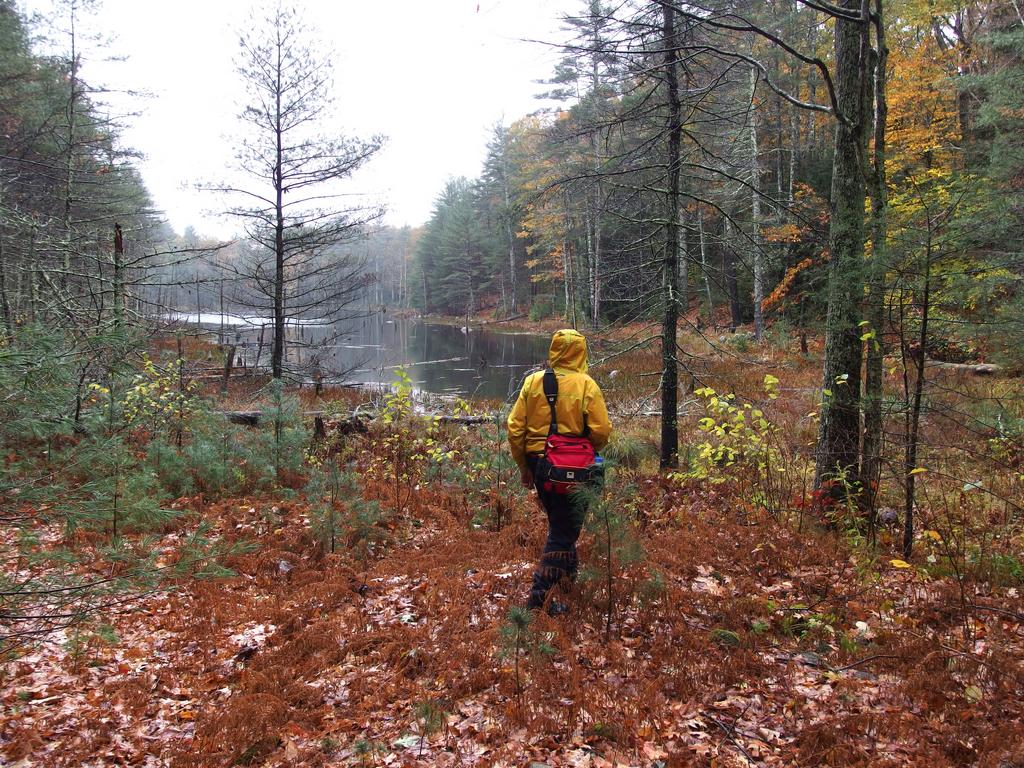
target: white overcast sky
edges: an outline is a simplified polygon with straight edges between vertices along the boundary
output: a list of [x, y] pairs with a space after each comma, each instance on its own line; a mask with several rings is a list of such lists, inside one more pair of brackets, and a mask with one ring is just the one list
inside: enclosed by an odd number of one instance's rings
[[[558, 42], [561, 15], [581, 9], [583, 0], [299, 0], [296, 4], [332, 55], [336, 85], [334, 128], [347, 135], [384, 134], [389, 138], [385, 147], [356, 178], [351, 190], [378, 196], [390, 208], [385, 223], [418, 225], [427, 220], [434, 200], [449, 176], [479, 176], [487, 142], [496, 122], [510, 123], [542, 106], [533, 96], [544, 88], [533, 81], [550, 76], [558, 53], [549, 46], [522, 42], [531, 39]], [[140, 170], [155, 201], [178, 233], [191, 224], [201, 234], [229, 236], [236, 226], [213, 214], [221, 202], [192, 188], [197, 181], [224, 179], [233, 156], [231, 140], [237, 135], [238, 85], [232, 61], [237, 47], [237, 32], [253, 14], [250, 0], [100, 0], [83, 20], [83, 27], [106, 36], [108, 43], [83, 42], [83, 76], [93, 85], [148, 92], [150, 99], [107, 96], [115, 112], [131, 108], [142, 113], [128, 119], [123, 142], [143, 154]], [[54, 0], [22, 0], [22, 8], [50, 17]], [[64, 20], [42, 24], [36, 30], [60, 45]], [[124, 57], [124, 61], [103, 61], [110, 56]]]

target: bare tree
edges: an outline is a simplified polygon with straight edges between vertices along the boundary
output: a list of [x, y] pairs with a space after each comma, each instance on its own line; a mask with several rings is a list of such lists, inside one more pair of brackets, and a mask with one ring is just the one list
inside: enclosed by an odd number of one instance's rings
[[340, 186], [382, 146], [381, 136], [365, 140], [327, 135], [323, 130], [331, 114], [331, 69], [328, 57], [322, 52], [296, 11], [275, 2], [253, 17], [250, 27], [240, 35], [237, 71], [245, 87], [246, 100], [239, 118], [246, 129], [235, 160], [250, 183], [209, 185], [205, 188], [228, 194], [236, 203], [228, 212], [243, 221], [246, 233], [254, 247], [246, 260], [229, 265], [243, 286], [242, 297], [257, 308], [273, 311], [272, 372], [275, 379], [283, 377], [286, 322], [313, 317], [326, 324], [341, 319], [345, 308], [359, 296], [363, 287], [361, 266], [337, 247], [361, 235], [363, 226], [381, 216], [381, 209], [355, 204]]

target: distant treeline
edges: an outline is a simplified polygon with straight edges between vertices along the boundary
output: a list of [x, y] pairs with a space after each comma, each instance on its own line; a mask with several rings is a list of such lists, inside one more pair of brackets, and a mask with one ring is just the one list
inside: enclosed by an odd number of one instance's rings
[[[462, 314], [496, 306], [498, 314], [558, 312], [583, 324], [660, 315], [669, 166], [670, 100], [662, 10], [658, 4], [611, 5], [593, 0], [565, 22], [564, 56], [552, 74], [546, 96], [560, 100], [562, 107], [495, 128], [481, 176], [448, 180], [418, 241], [406, 291], [414, 305], [428, 311]], [[821, 328], [826, 314], [835, 122], [829, 111], [829, 84], [811, 60], [802, 61], [745, 29], [755, 26], [837, 72], [834, 29], [809, 4], [773, 1], [767, 4], [712, 4], [719, 16], [696, 9], [675, 14], [676, 84], [681, 110], [678, 269], [680, 311], [694, 322], [732, 326], [785, 319], [790, 326]], [[876, 146], [870, 124], [862, 136], [864, 158], [883, 150], [889, 200], [886, 274], [890, 290], [908, 292], [909, 274], [919, 274], [921, 248], [931, 248], [941, 277], [937, 334], [963, 337], [993, 329], [1015, 315], [1024, 214], [1024, 57], [1024, 25], [1010, 2], [970, 2], [941, 7], [912, 1], [885, 8], [886, 145]]]

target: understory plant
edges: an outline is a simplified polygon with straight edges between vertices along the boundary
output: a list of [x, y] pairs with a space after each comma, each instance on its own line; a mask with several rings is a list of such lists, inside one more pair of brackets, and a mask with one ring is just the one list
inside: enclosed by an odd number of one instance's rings
[[394, 386], [384, 395], [381, 412], [378, 420], [381, 426], [379, 437], [382, 450], [372, 458], [369, 468], [369, 474], [391, 492], [393, 510], [401, 518], [412, 497], [413, 490], [419, 471], [418, 463], [425, 457], [419, 438], [423, 431], [422, 419], [418, 418], [414, 412], [412, 381], [403, 367], [396, 370]]
[[[698, 480], [714, 484], [731, 482], [749, 490], [749, 503], [751, 507], [765, 510], [777, 518], [785, 514], [796, 499], [802, 497], [807, 481], [807, 463], [787, 448], [778, 425], [769, 418], [762, 407], [753, 402], [741, 402], [734, 393], [722, 394], [709, 386], [693, 390], [705, 413], [696, 424], [698, 429], [706, 438], [694, 447], [688, 470], [670, 475], [679, 481]], [[768, 403], [780, 398], [779, 379], [767, 373], [763, 380], [763, 394]]]
[[640, 499], [636, 487], [627, 482], [615, 483], [614, 468], [606, 462], [605, 475], [608, 479], [607, 483], [581, 485], [572, 495], [579, 509], [586, 508], [585, 528], [593, 537], [592, 557], [580, 575], [580, 582], [589, 589], [591, 598], [604, 615], [605, 641], [610, 640], [613, 620], [617, 608], [621, 608], [633, 593], [632, 589], [627, 592], [621, 583], [627, 572], [644, 561], [644, 552], [636, 531], [636, 507]]
[[[0, 634], [0, 649], [7, 650], [61, 629], [82, 649], [96, 647], [112, 610], [130, 610], [134, 599], [156, 590], [171, 589], [184, 578], [223, 574], [216, 561], [228, 551], [205, 525], [168, 504], [169, 495], [148, 451], [155, 444], [167, 445], [164, 436], [178, 417], [191, 409], [192, 395], [143, 351], [141, 343], [127, 332], [101, 328], [93, 335], [75, 335], [24, 327], [0, 349], [0, 409], [4, 409], [0, 432], [9, 459], [0, 470], [7, 509], [3, 522], [16, 527], [15, 546], [4, 555], [4, 575], [0, 577], [0, 613], [6, 618]], [[158, 543], [171, 526], [182, 530], [167, 547]]]
[[507, 432], [505, 425], [507, 413], [501, 409], [481, 424], [462, 427], [463, 430], [472, 430], [473, 434], [466, 436], [466, 444], [462, 458], [461, 484], [469, 502], [475, 510], [471, 520], [472, 525], [481, 527], [488, 526], [499, 532], [507, 521], [511, 495], [519, 495], [520, 487], [515, 481], [516, 466], [507, 449]]
[[511, 657], [513, 661], [514, 677], [516, 695], [520, 697], [524, 689], [521, 662], [524, 657], [539, 659], [548, 658], [554, 654], [555, 649], [540, 635], [532, 630], [533, 614], [529, 609], [519, 606], [513, 606], [508, 611], [505, 622], [501, 626], [499, 632], [501, 644], [500, 654], [504, 657]]
[[387, 519], [378, 502], [364, 499], [353, 467], [339, 467], [335, 460], [329, 460], [326, 467], [319, 467], [312, 472], [305, 491], [312, 505], [311, 527], [323, 552], [335, 553], [343, 549], [349, 552], [362, 567], [364, 577], [370, 560], [388, 540]]

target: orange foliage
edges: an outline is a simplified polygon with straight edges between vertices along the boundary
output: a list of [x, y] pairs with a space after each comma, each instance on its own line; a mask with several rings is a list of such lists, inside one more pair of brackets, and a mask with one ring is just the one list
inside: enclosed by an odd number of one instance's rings
[[762, 237], [766, 243], [796, 243], [801, 241], [804, 234], [803, 230], [795, 224], [789, 223], [776, 226], [770, 226], [762, 228]]
[[764, 299], [762, 303], [762, 310], [768, 311], [781, 306], [787, 297], [796, 279], [801, 272], [809, 268], [815, 264], [816, 260], [812, 258], [806, 258], [797, 264], [787, 269], [783, 278], [778, 284], [769, 296]]
[[918, 169], [950, 168], [958, 160], [959, 128], [957, 118], [957, 90], [949, 75], [956, 70], [956, 51], [941, 51], [931, 35], [926, 34], [917, 39], [912, 38], [903, 44], [895, 42], [890, 53], [891, 77], [888, 84], [887, 163], [890, 178], [904, 171]]

